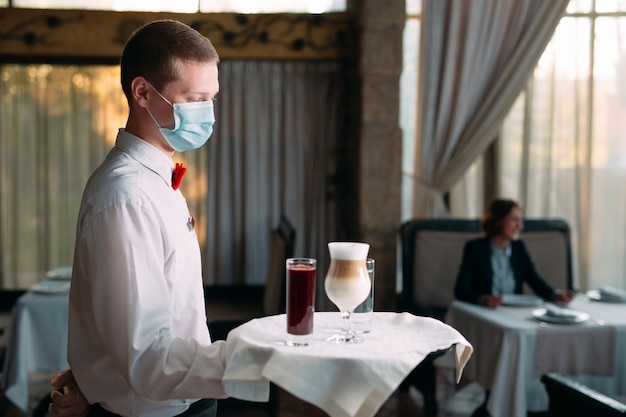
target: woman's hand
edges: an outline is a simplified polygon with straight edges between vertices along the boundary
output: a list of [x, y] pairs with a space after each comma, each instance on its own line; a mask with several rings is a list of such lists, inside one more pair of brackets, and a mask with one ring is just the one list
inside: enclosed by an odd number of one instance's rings
[[501, 305], [503, 301], [502, 296], [490, 294], [486, 295], [484, 295], [480, 300], [480, 304], [489, 308], [496, 308]]
[[555, 295], [555, 299], [554, 301], [558, 303], [567, 304], [572, 301], [576, 294], [576, 292], [572, 290], [556, 290]]
[[51, 380], [52, 387], [58, 388], [51, 392], [51, 402], [49, 406], [49, 417], [86, 417], [89, 411], [89, 404], [78, 387], [70, 369], [52, 375]]

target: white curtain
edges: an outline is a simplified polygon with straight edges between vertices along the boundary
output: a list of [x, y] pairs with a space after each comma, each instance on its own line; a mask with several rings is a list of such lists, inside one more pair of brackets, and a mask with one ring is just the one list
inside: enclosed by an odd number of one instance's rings
[[335, 182], [339, 151], [343, 144], [346, 103], [345, 99], [343, 73], [338, 63], [250, 62], [222, 62], [220, 67], [221, 89], [224, 93], [218, 94], [215, 138], [207, 145], [208, 171], [206, 242], [204, 261], [206, 282], [213, 284], [248, 283], [261, 284], [265, 282], [267, 270], [269, 231], [278, 225], [280, 214], [286, 215], [296, 229], [296, 256], [318, 258], [318, 279], [325, 273], [328, 257], [326, 243], [337, 237], [337, 186]]
[[415, 170], [416, 174], [412, 204], [414, 217], [444, 217], [449, 214], [443, 200], [443, 194], [449, 191], [495, 138], [508, 111], [525, 85], [567, 5], [568, 0], [513, 0], [504, 2], [500, 0], [425, 0], [422, 17], [421, 48], [419, 89], [418, 134], [415, 158]]
[[[189, 167], [181, 186], [196, 221], [196, 227], [203, 250], [205, 284], [265, 284], [270, 230], [277, 226], [282, 213], [293, 223], [297, 233], [296, 256], [317, 257], [321, 277], [328, 259], [326, 243], [337, 236], [337, 188], [335, 172], [343, 143], [346, 105], [342, 64], [327, 62], [246, 62], [220, 63], [220, 92], [217, 103], [215, 132], [207, 145], [197, 151], [176, 154], [173, 159]], [[72, 263], [76, 216], [83, 188], [88, 177], [113, 145], [118, 128], [125, 124], [127, 106], [119, 84], [119, 69], [115, 67], [28, 65], [6, 65], [0, 68], [0, 288], [25, 289], [43, 278], [45, 271]]]
[[571, 226], [574, 251], [574, 266], [576, 285], [583, 290], [592, 289], [604, 284], [626, 289], [626, 263], [623, 256], [626, 251], [626, 180], [626, 99], [624, 79], [624, 66], [626, 62], [626, 16], [570, 16], [563, 19], [538, 65], [525, 93], [519, 99], [505, 122], [500, 148], [501, 181], [500, 187], [523, 202], [527, 216], [549, 216], [565, 218]]
[[[626, 101], [624, 71], [626, 60], [626, 11], [619, 10], [619, 5], [597, 2], [596, 10], [571, 8], [572, 14], [563, 17], [537, 65], [532, 78], [507, 115], [493, 155], [496, 165], [498, 194], [519, 200], [524, 207], [526, 217], [562, 217], [570, 224], [572, 240], [574, 284], [583, 291], [606, 285], [626, 289], [626, 263], [623, 255], [626, 251], [626, 215]], [[454, 188], [451, 207], [453, 215], [464, 217], [482, 213], [484, 207], [479, 203], [473, 213], [467, 197], [479, 193], [483, 175], [494, 175], [492, 171], [483, 168], [478, 161]]]
[[46, 270], [71, 265], [76, 220], [83, 187], [88, 176], [113, 145], [118, 127], [123, 125], [128, 106], [119, 92], [119, 73], [108, 67], [88, 67], [37, 65], [0, 65], [0, 288], [13, 289], [24, 289], [43, 279]]

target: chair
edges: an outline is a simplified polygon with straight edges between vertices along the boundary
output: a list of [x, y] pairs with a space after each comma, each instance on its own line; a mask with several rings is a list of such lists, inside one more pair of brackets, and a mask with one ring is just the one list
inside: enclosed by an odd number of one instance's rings
[[545, 387], [548, 394], [549, 402], [548, 417], [585, 417], [589, 416], [598, 417], [622, 417], [626, 416], [626, 404], [616, 400], [558, 373], [547, 373], [542, 376], [541, 380]]
[[[443, 320], [448, 305], [454, 300], [454, 286], [464, 247], [466, 241], [483, 235], [478, 219], [415, 219], [404, 223], [400, 229], [402, 273], [402, 288], [398, 300], [398, 308]], [[564, 220], [556, 219], [525, 219], [524, 229], [521, 235], [538, 270], [548, 283], [557, 288], [573, 288], [570, 233], [568, 224]]]
[[[448, 305], [454, 300], [454, 287], [465, 244], [468, 240], [482, 236], [479, 219], [413, 219], [402, 224], [399, 230], [401, 249], [402, 288], [398, 295], [397, 304], [399, 310], [444, 320]], [[572, 288], [571, 248], [569, 227], [565, 221], [558, 219], [525, 219], [524, 229], [521, 235], [538, 270], [548, 283], [558, 288]], [[437, 414], [438, 407], [435, 395], [436, 370], [433, 361], [425, 361], [417, 367], [401, 385], [401, 389], [406, 390], [410, 384], [414, 386], [424, 395], [424, 411], [430, 415]]]
[[524, 221], [524, 229], [521, 236], [527, 247], [533, 261], [537, 269], [544, 279], [551, 285], [556, 288], [573, 289], [572, 257], [571, 252], [571, 239], [569, 226], [565, 220], [559, 219], [529, 219]]

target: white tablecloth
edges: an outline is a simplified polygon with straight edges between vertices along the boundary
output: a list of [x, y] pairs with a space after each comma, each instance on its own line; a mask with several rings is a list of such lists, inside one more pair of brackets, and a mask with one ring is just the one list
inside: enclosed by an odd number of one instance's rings
[[325, 340], [339, 330], [340, 313], [315, 312], [313, 342], [307, 347], [288, 347], [283, 343], [286, 332], [286, 315], [272, 316], [253, 320], [230, 332], [227, 341], [227, 365], [224, 377], [224, 383], [227, 393], [232, 397], [252, 401], [268, 401], [270, 381], [303, 400], [319, 407], [333, 417], [370, 417], [374, 414], [409, 373], [431, 353], [456, 345], [455, 352], [457, 375], [459, 379], [472, 351], [472, 347], [462, 335], [453, 328], [435, 319], [414, 316], [407, 313], [374, 313], [372, 333], [363, 335], [364, 342], [360, 344], [341, 345]]
[[39, 294], [27, 293], [19, 298], [12, 312], [12, 321], [2, 376], [2, 385], [5, 391], [5, 396], [25, 413], [28, 409], [29, 395], [29, 374], [34, 371], [44, 371], [57, 372], [68, 368], [67, 353], [68, 294]]
[[579, 296], [567, 307], [589, 313], [592, 319], [584, 323], [563, 325], [540, 323], [531, 317], [532, 308], [520, 307], [500, 307], [495, 310], [458, 301], [452, 302], [445, 321], [461, 332], [474, 346], [475, 352], [465, 371], [466, 376], [478, 382], [491, 392], [487, 407], [493, 417], [525, 417], [528, 411], [545, 411], [548, 407], [548, 396], [539, 378], [546, 372], [555, 371], [573, 376], [577, 380], [613, 397], [626, 394], [626, 304], [613, 304], [590, 301], [585, 296]]

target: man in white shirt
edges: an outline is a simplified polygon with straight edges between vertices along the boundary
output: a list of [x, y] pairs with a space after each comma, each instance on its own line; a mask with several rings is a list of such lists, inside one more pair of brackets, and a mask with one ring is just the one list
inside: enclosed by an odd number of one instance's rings
[[[185, 199], [178, 188], [184, 170], [174, 169], [173, 153], [199, 148], [209, 139], [214, 121], [213, 101], [218, 91], [218, 55], [209, 40], [193, 29], [179, 22], [163, 20], [144, 25], [129, 38], [121, 58], [121, 81], [130, 109], [126, 127], [119, 131], [115, 146], [86, 184], [78, 219], [69, 311], [68, 361], [78, 387], [90, 405], [89, 416], [162, 417], [179, 416], [208, 417], [216, 415], [216, 399], [226, 397], [222, 383], [225, 361], [224, 341], [212, 343], [207, 329], [199, 244]], [[52, 415], [63, 415], [53, 398]]]

